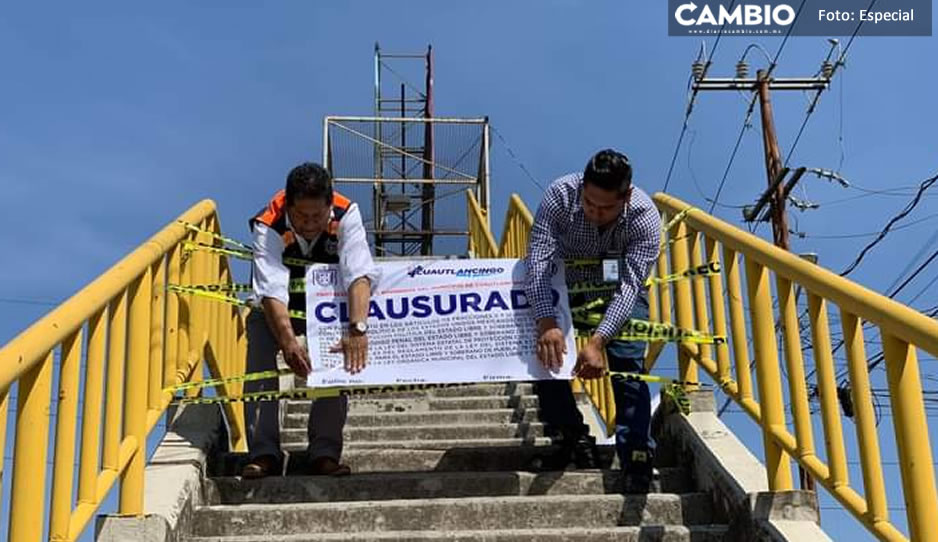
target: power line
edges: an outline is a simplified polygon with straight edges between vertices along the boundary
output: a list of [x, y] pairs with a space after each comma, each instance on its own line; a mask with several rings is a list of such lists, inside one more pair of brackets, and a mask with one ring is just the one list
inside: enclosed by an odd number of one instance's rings
[[[879, 235], [879, 231], [873, 232], [850, 234], [818, 235], [795, 231], [791, 231], [791, 233], [801, 238], [822, 239], [843, 239], [869, 237]], [[938, 213], [936, 213], [891, 229], [897, 231], [908, 228], [921, 223], [938, 217]], [[904, 271], [900, 276], [904, 275]], [[925, 245], [930, 245], [930, 242]], [[891, 289], [892, 285], [887, 290]]]
[[742, 127], [738, 136], [729, 160], [727, 164], [715, 195], [711, 201], [711, 205], [708, 214], [712, 214], [713, 210], [718, 204], [721, 193], [742, 140], [746, 129], [751, 126], [749, 121], [759, 94], [754, 93], [751, 99]]
[[681, 146], [682, 142], [687, 130], [690, 112], [689, 108], [684, 119], [677, 143], [675, 147], [662, 192], [666, 193]]
[[[894, 231], [900, 229], [890, 230], [890, 226], [897, 220], [906, 215], [917, 205], [927, 188], [938, 179], [938, 175], [925, 180], [918, 187], [918, 192], [913, 200], [906, 207], [904, 211], [894, 217], [878, 235], [877, 239], [870, 243], [858, 257], [854, 264], [857, 264], [862, 258], [868, 250], [882, 239], [888, 231]], [[903, 287], [926, 268], [924, 265], [918, 268], [903, 284]], [[842, 338], [832, 350], [832, 353], [835, 354], [844, 345], [844, 341]], [[894, 298], [901, 290], [901, 288], [890, 293], [887, 297]], [[809, 378], [814, 375], [816, 371], [813, 368], [805, 377]], [[842, 273], [841, 276], [844, 276], [855, 268], [855, 265], [851, 268]], [[807, 311], [804, 311], [799, 317], [799, 321], [805, 315]], [[872, 364], [871, 368], [877, 366], [880, 360]], [[842, 381], [843, 378], [843, 372], [837, 378]], [[929, 261], [933, 260], [936, 256], [933, 254], [929, 259]], [[816, 392], [812, 392], [811, 397], [812, 399], [816, 394]], [[864, 323], [864, 328], [871, 324], [867, 323]], [[904, 270], [899, 276], [901, 278], [905, 272]], [[930, 314], [933, 318], [937, 312]], [[888, 291], [892, 289], [892, 285], [886, 290]], [[912, 223], [904, 225], [909, 227]], [[931, 241], [925, 245], [931, 245]], [[894, 286], [899, 279], [898, 279], [893, 284]], [[919, 257], [917, 255], [915, 259]]]
[[[682, 142], [687, 130], [689, 118], [692, 112], [698, 91], [694, 88], [688, 102], [678, 140], [673, 153], [671, 161], [662, 192], [666, 192], [668, 187]], [[724, 21], [710, 51], [710, 55], [707, 55], [703, 43], [701, 50], [706, 58], [706, 62], [701, 73], [701, 78], [705, 77], [710, 67], [717, 48], [721, 40], [727, 21]], [[732, 0], [727, 9], [731, 10], [737, 0]], [[701, 55], [699, 52], [697, 61], [700, 61]], [[693, 80], [693, 74], [689, 80], [689, 84]]]
[[[809, 120], [811, 116], [816, 109], [816, 106], [820, 98], [822, 91], [818, 89], [806, 113], [803, 121], [795, 139], [789, 149], [787, 157], [783, 166], [787, 166], [789, 161], [793, 155]], [[861, 18], [842, 53], [834, 64], [830, 77], [833, 77], [839, 67], [843, 65], [847, 54], [855, 38], [865, 21]], [[871, 1], [866, 11], [871, 11], [877, 0], [871, 0]], [[801, 3], [803, 8], [804, 2]], [[791, 28], [788, 29], [790, 34]]]
[[922, 289], [912, 298], [907, 302], [910, 304], [919, 298], [923, 294], [930, 289], [930, 287], [938, 281], [938, 274], [936, 274]]
[[3, 297], [5, 298], [0, 298], [0, 303], [17, 304], [31, 305], [44, 306], [56, 306], [60, 304], [60, 302], [45, 301], [37, 299], [13, 298], [7, 298]]
[[894, 291], [891, 297], [895, 296], [931, 263], [938, 255], [938, 249], [936, 249], [926, 261], [925, 261]]
[[938, 180], [938, 174], [920, 183], [918, 192], [911, 202], [908, 203], [904, 209], [890, 220], [876, 238], [863, 248], [860, 253], [853, 262], [845, 270], [840, 273], [840, 276], [846, 276], [858, 266], [868, 252], [884, 238], [890, 230], [893, 224], [905, 217], [916, 207], [921, 200], [922, 194]]
[[490, 125], [493, 132], [499, 139], [510, 157], [515, 163], [527, 176], [529, 180], [543, 192], [547, 190], [537, 180], [514, 153], [501, 133], [496, 129], [494, 125]]
[[938, 239], [938, 230], [936, 230], [929, 239], [923, 244], [915, 255], [907, 264], [892, 283], [889, 286], [886, 290], [887, 292], [892, 290], [912, 267], [918, 262], [920, 258], [926, 254], [927, 252]]
[[[707, 214], [712, 214], [713, 209], [718, 205], [720, 195], [746, 129], [750, 125], [749, 120], [754, 109], [758, 96], [758, 92], [753, 92], [742, 128], [738, 137], [730, 158], [728, 162], [714, 198], [711, 202], [711, 207]], [[789, 27], [784, 38], [771, 62], [765, 75], [765, 78], [769, 78], [773, 73], [782, 52], [787, 43], [793, 29], [807, 0], [802, 0], [796, 13], [793, 22]]]

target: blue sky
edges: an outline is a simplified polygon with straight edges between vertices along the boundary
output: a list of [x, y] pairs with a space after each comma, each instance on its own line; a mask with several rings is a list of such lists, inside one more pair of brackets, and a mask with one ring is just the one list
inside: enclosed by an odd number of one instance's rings
[[[6, 250], [0, 270], [0, 343], [7, 341], [56, 303], [65, 299], [199, 199], [217, 200], [224, 228], [234, 237], [245, 237], [245, 220], [281, 184], [290, 166], [321, 156], [322, 116], [371, 114], [373, 44], [378, 40], [387, 51], [419, 52], [432, 42], [436, 56], [436, 107], [438, 116], [488, 116], [514, 152], [541, 183], [581, 168], [593, 151], [611, 146], [627, 152], [636, 166], [636, 183], [649, 192], [661, 190], [683, 117], [690, 64], [699, 49], [699, 39], [668, 37], [664, 2], [540, 2], [228, 2], [132, 4], [128, 3], [21, 3], [4, 6], [0, 20], [0, 183], [3, 207], [0, 243]], [[938, 108], [934, 101], [936, 38], [858, 38], [833, 88], [824, 95], [790, 163], [838, 170], [855, 185], [874, 190], [913, 186], [936, 173]], [[872, 237], [830, 240], [811, 236], [877, 232], [909, 200], [910, 192], [870, 195], [806, 176], [795, 194], [823, 204], [816, 212], [792, 211], [793, 225], [809, 237], [793, 240], [793, 251], [819, 253], [822, 265], [840, 271]], [[700, 207], [715, 193], [742, 122], [745, 100], [732, 92], [700, 95], [668, 191]], [[920, 252], [916, 265], [934, 249], [934, 218], [889, 235], [851, 276], [876, 291], [885, 291]], [[719, 201], [727, 205], [751, 204], [766, 186], [758, 118], [745, 136]], [[492, 147], [492, 216], [498, 233], [509, 195], [515, 191], [534, 209], [541, 193], [508, 156], [498, 137]], [[776, 76], [814, 75], [829, 46], [823, 37], [792, 37], [783, 51]], [[807, 98], [798, 91], [773, 95], [779, 141], [785, 158], [804, 115]], [[750, 38], [726, 37], [716, 50], [711, 76], [728, 76]], [[897, 297], [905, 302], [924, 289], [912, 305], [922, 309], [938, 305], [938, 288], [925, 288], [938, 271], [936, 263]], [[866, 537], [851, 518], [824, 508], [824, 527], [837, 537]], [[762, 447], [750, 421], [732, 412], [725, 416], [757, 454]], [[925, 197], [906, 222], [938, 213], [935, 194]], [[740, 209], [718, 207], [714, 214], [739, 225]], [[883, 432], [883, 457], [895, 460], [894, 440]], [[780, 39], [758, 40], [774, 55]], [[754, 70], [764, 61], [755, 53], [748, 57]], [[924, 371], [934, 372], [933, 361], [925, 360]], [[891, 506], [903, 505], [893, 494]]]

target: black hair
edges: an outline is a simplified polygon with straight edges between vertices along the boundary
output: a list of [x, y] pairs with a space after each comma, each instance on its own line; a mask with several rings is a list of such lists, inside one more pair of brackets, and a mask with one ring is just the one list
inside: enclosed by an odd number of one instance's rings
[[622, 153], [611, 149], [604, 149], [595, 154], [590, 160], [585, 168], [583, 177], [584, 183], [588, 183], [609, 191], [614, 191], [621, 196], [625, 196], [631, 186], [632, 170], [628, 157]]
[[287, 177], [285, 192], [286, 204], [291, 206], [299, 199], [310, 198], [324, 200], [327, 204], [331, 204], [333, 198], [332, 177], [329, 171], [321, 165], [310, 162], [305, 162], [293, 168], [289, 173]]

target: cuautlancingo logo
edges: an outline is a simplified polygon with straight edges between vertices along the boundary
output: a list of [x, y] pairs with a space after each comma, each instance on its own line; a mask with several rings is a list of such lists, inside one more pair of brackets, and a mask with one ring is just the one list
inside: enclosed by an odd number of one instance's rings
[[772, 26], [771, 25], [787, 26], [795, 22], [796, 12], [792, 6], [783, 3], [772, 5], [766, 3], [760, 4], [736, 4], [730, 10], [724, 5], [718, 4], [714, 7], [705, 2], [700, 5], [692, 2], [679, 5], [673, 12], [673, 17], [678, 24], [685, 27], [721, 27], [725, 25], [732, 27]]
[[503, 273], [505, 270], [501, 267], [480, 267], [460, 268], [456, 269], [450, 268], [428, 268], [418, 265], [408, 270], [407, 275], [411, 278], [419, 276], [453, 276], [463, 278], [479, 278]]

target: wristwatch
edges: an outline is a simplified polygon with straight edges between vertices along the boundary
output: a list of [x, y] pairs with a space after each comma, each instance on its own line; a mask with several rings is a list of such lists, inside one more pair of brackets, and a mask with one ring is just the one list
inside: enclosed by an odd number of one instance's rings
[[368, 326], [367, 322], [363, 321], [358, 322], [350, 323], [349, 329], [353, 332], [362, 335], [366, 334], [368, 330]]

